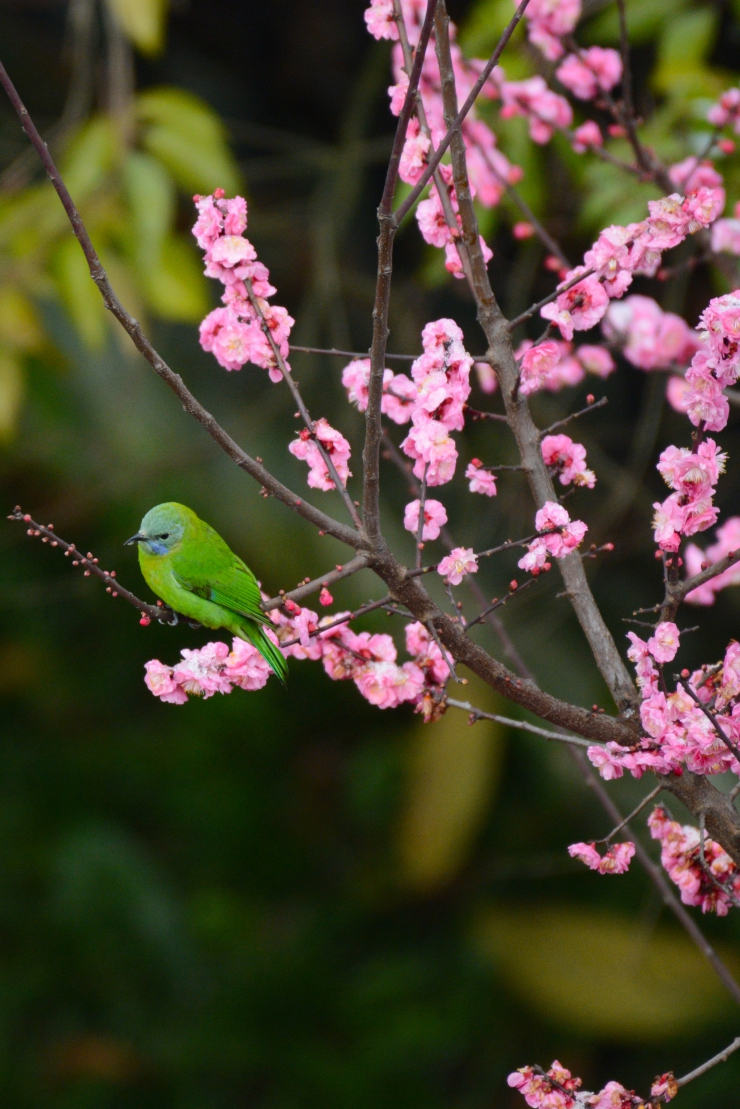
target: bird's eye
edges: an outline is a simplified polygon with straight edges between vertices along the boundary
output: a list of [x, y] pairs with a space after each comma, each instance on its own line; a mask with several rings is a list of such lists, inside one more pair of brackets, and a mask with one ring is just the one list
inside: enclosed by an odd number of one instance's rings
[[169, 538], [169, 533], [164, 533], [159, 536], [160, 540], [165, 540]]

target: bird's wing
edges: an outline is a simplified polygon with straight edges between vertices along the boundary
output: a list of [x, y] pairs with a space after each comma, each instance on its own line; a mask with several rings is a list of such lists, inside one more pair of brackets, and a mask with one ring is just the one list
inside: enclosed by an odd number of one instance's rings
[[231, 566], [199, 573], [175, 571], [175, 576], [181, 585], [193, 593], [232, 611], [261, 623], [269, 623], [269, 617], [260, 609], [261, 593], [256, 579], [250, 569], [235, 556]]

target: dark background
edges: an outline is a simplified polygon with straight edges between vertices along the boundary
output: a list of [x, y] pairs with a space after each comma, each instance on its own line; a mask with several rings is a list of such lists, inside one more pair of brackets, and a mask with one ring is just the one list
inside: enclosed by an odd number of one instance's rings
[[[567, 843], [606, 834], [608, 824], [564, 750], [454, 713], [427, 727], [407, 709], [380, 713], [314, 663], [292, 662], [289, 686], [172, 706], [158, 703], [143, 686], [143, 663], [207, 641], [204, 631], [139, 626], [136, 613], [8, 522], [0, 528], [0, 1091], [5, 1105], [22, 1109], [152, 1106], [182, 1109], [514, 1106], [523, 1103], [504, 1083], [516, 1066], [558, 1058], [596, 1090], [612, 1077], [645, 1093], [656, 1072], [683, 1073], [725, 1045], [738, 1030], [734, 1008], [637, 867], [624, 878], [598, 878], [567, 858]], [[69, 312], [55, 244], [68, 234], [32, 215], [22, 235], [12, 222], [44, 188], [9, 108], [0, 106], [0, 156], [7, 169], [0, 201], [0, 289], [23, 289], [35, 315], [30, 337], [0, 333], [21, 377], [0, 377], [0, 397], [23, 388], [0, 447], [0, 502], [35, 513], [147, 596], [131, 551], [121, 547], [151, 504], [182, 499], [215, 524], [272, 592], [343, 559], [342, 547], [315, 534], [236, 470], [117, 335], [87, 343]], [[172, 8], [164, 52], [135, 58], [137, 88], [174, 85], [199, 95], [224, 120], [250, 205], [250, 234], [296, 322], [296, 343], [366, 349], [374, 276], [375, 211], [392, 133], [386, 100], [390, 49], [365, 34], [362, 3], [341, 0], [191, 3]], [[665, 495], [651, 465], [666, 442], [688, 443], [688, 425], [663, 405], [664, 379], [621, 366], [619, 375], [533, 401], [541, 427], [581, 404], [590, 389], [610, 403], [578, 426], [600, 483], [571, 502], [597, 541], [614, 540], [616, 551], [588, 568], [598, 597], [620, 644], [631, 609], [657, 600], [660, 582], [649, 526], [652, 501]], [[638, 103], [671, 159], [685, 156], [698, 126], [695, 106], [737, 78], [739, 30], [731, 4], [678, 5], [672, 14], [634, 3]], [[293, 414], [280, 389], [252, 367], [228, 376], [197, 346], [196, 319], [176, 321], [143, 305], [158, 347], [226, 427], [279, 476], [300, 490], [305, 472], [287, 453]], [[528, 153], [516, 124], [501, 129], [503, 147], [528, 170], [522, 190], [576, 260], [599, 228], [658, 194], [588, 166], [558, 145]], [[74, 73], [66, 4], [4, 1], [0, 7], [0, 55], [42, 130], [54, 134]], [[505, 611], [504, 621], [539, 682], [565, 698], [612, 707], [553, 573]], [[390, 350], [416, 353], [424, 322], [448, 314], [462, 322], [471, 352], [484, 349], [464, 284], [446, 280], [412, 224], [399, 236]], [[505, 204], [488, 225], [494, 281], [506, 312], [515, 313], [553, 287], [537, 243], [515, 244], [508, 229], [517, 214]], [[444, 495], [458, 540], [477, 548], [530, 531], [531, 510], [521, 475], [513, 474], [494, 501]], [[293, 364], [309, 405], [351, 436], [357, 482], [362, 424], [334, 387], [344, 362], [295, 354]], [[717, 659], [738, 629], [738, 592], [728, 589], [684, 643], [682, 665]], [[86, 211], [133, 289], [145, 273], [130, 260], [125, 206], [107, 215], [104, 201], [118, 189], [115, 165]], [[700, 266], [687, 281], [635, 285], [694, 323], [708, 297], [727, 287], [719, 274]], [[681, 1106], [736, 1106], [738, 1064], [731, 1061], [679, 1095]], [[502, 21], [502, 4], [449, 4], [474, 50], [485, 56]], [[497, 425], [474, 425], [463, 438], [461, 458], [514, 462], [512, 443]], [[110, 43], [98, 14], [91, 94], [72, 130], [111, 101], [104, 61]], [[387, 536], [409, 557], [410, 542], [397, 521], [407, 490], [390, 468], [385, 473]], [[717, 495], [724, 515], [739, 511], [735, 415], [721, 440], [732, 461]], [[730, 965], [740, 972], [739, 927], [734, 917], [702, 922]], [[333, 590], [341, 608], [380, 594], [367, 574]], [[480, 574], [487, 594], [501, 593], [516, 568], [513, 556]], [[610, 787], [625, 812], [651, 785], [622, 781]], [[180, 181], [173, 225], [185, 240], [193, 212]], [[473, 682], [462, 694], [482, 707], [505, 706]], [[534, 71], [521, 44], [505, 62], [514, 74]], [[668, 65], [680, 12], [685, 34], [678, 70]], [[597, 11], [582, 40], [611, 42]], [[729, 209], [739, 196], [728, 159]], [[480, 639], [506, 658], [491, 631]], [[195, 283], [207, 307], [216, 293]], [[396, 632], [377, 616], [365, 626]]]

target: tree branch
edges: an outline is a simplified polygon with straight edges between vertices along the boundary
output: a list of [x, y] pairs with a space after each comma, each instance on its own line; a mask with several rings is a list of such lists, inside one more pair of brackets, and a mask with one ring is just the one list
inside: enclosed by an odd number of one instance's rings
[[[479, 320], [489, 344], [489, 354], [498, 374], [507, 416], [518, 443], [522, 463], [527, 469], [531, 489], [538, 509], [547, 501], [556, 499], [552, 481], [542, 458], [538, 431], [533, 423], [526, 400], [517, 389], [519, 369], [515, 360], [509, 336], [510, 328], [494, 297], [479, 242], [479, 231], [468, 180], [464, 140], [459, 129], [452, 132], [451, 149], [454, 180], [463, 229], [463, 237], [468, 249], [473, 273], [472, 289], [476, 302]], [[588, 640], [598, 666], [619, 709], [626, 714], [634, 715], [637, 702], [636, 690], [590, 591], [580, 557], [575, 553], [558, 561], [570, 600]], [[455, 120], [457, 100], [449, 40], [448, 21], [444, 0], [440, 0], [436, 18], [437, 51], [442, 79], [445, 118], [449, 128]]]
[[60, 175], [47, 146], [39, 134], [5, 69], [0, 62], [0, 81], [20, 119], [23, 129], [34, 147], [58, 195], [85, 256], [91, 276], [100, 291], [105, 306], [117, 319], [149, 364], [180, 400], [185, 411], [199, 422], [227, 455], [275, 497], [320, 529], [352, 547], [359, 548], [363, 541], [358, 533], [305, 502], [271, 475], [264, 467], [249, 456], [228, 434], [190, 392], [179, 375], [170, 368], [147, 339], [138, 322], [124, 309], [112, 288], [80, 215]]
[[391, 157], [377, 215], [379, 224], [377, 280], [373, 316], [373, 328], [370, 358], [371, 366], [368, 388], [365, 440], [363, 452], [363, 511], [364, 533], [371, 546], [380, 547], [383, 543], [380, 525], [380, 448], [382, 436], [381, 409], [391, 287], [394, 237], [397, 227], [392, 214], [392, 206], [398, 179], [399, 166], [407, 129], [414, 106], [424, 58], [431, 33], [437, 0], [428, 0], [427, 9], [418, 45], [409, 76], [409, 85], [399, 118]]
[[340, 580], [353, 575], [368, 566], [368, 559], [366, 555], [360, 554], [345, 565], [339, 566], [321, 577], [305, 583], [288, 592], [280, 591], [278, 596], [262, 603], [261, 607], [264, 611], [268, 612], [283, 605], [288, 600], [298, 601]]

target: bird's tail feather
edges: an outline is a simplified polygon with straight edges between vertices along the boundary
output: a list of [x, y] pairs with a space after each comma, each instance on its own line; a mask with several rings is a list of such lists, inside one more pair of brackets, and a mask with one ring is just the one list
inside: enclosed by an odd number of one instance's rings
[[281, 683], [285, 686], [288, 673], [287, 661], [279, 648], [272, 641], [261, 626], [250, 620], [245, 620], [239, 627], [239, 635], [249, 641], [259, 652], [271, 668]]

